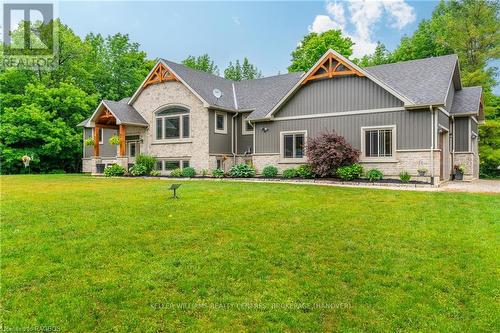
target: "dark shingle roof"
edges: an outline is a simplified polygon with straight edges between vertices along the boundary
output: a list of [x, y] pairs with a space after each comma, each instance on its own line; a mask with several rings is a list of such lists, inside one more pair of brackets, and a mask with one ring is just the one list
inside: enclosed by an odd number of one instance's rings
[[[174, 62], [162, 59], [165, 64], [169, 67], [198, 95], [212, 107], [219, 107], [236, 111], [253, 110], [248, 119], [259, 119], [265, 117], [276, 105], [300, 80], [303, 73], [291, 73], [258, 79], [242, 81], [233, 81], [217, 76], [190, 68]], [[376, 66], [364, 68], [368, 73], [408, 99], [416, 105], [445, 104], [448, 90], [451, 79], [458, 80], [457, 55], [443, 56]], [[481, 91], [480, 86], [456, 91], [451, 112], [462, 113], [468, 112], [477, 113]], [[124, 98], [118, 102], [110, 101], [103, 101], [119, 119], [123, 123], [147, 124], [140, 114], [128, 103], [131, 98]], [[213, 94], [214, 88], [222, 91], [222, 97], [217, 100]], [[86, 120], [78, 125], [85, 126], [89, 120]]]
[[107, 100], [103, 100], [103, 102], [122, 124], [132, 124], [149, 125], [146, 121], [135, 109], [135, 108], [125, 102], [122, 102], [123, 100], [119, 102]]
[[266, 115], [279, 101], [300, 79], [303, 73], [299, 72], [297, 73], [292, 73], [252, 80], [246, 80], [235, 83], [235, 87], [238, 104], [238, 109], [251, 109], [255, 110], [251, 114], [248, 119], [257, 119], [265, 117]]
[[443, 56], [402, 62], [363, 68], [368, 72], [383, 82], [409, 99], [416, 104], [444, 104], [452, 76], [458, 59], [456, 55], [447, 55]]
[[454, 96], [450, 113], [453, 114], [478, 114], [479, 110], [480, 103], [482, 91], [482, 87], [466, 87], [461, 90], [457, 91]]
[[[221, 77], [204, 72], [192, 69], [186, 66], [162, 59], [170, 68], [208, 103], [213, 106], [218, 106], [230, 109], [236, 109], [234, 102], [234, 96], [233, 92], [232, 81]], [[213, 94], [213, 89], [218, 89], [222, 92], [222, 96], [217, 100]]]

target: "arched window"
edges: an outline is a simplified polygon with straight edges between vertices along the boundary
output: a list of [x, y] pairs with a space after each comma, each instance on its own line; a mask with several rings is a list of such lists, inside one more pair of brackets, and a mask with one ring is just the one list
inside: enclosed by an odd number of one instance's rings
[[183, 107], [177, 106], [172, 106], [157, 112], [156, 115], [156, 140], [165, 140], [185, 138], [190, 138], [190, 113], [189, 109]]

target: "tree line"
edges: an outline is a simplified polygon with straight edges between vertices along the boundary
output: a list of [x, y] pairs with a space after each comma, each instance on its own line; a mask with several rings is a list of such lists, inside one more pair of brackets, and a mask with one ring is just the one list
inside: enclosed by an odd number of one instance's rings
[[[148, 59], [137, 43], [131, 41], [128, 35], [120, 34], [104, 37], [99, 34], [89, 34], [82, 39], [67, 26], [58, 20], [51, 23], [59, 25], [59, 63], [55, 70], [48, 71], [40, 70], [36, 71], [13, 68], [0, 68], [0, 168], [1, 173], [15, 173], [26, 172], [20, 160], [24, 154], [32, 157], [32, 170], [36, 172], [75, 172], [80, 170], [82, 152], [82, 132], [76, 125], [91, 114], [101, 99], [119, 100], [132, 95], [154, 65], [154, 60]], [[500, 176], [497, 168], [500, 164], [500, 97], [493, 94], [492, 89], [497, 81], [497, 68], [488, 66], [491, 60], [498, 59], [500, 48], [499, 38], [500, 28], [498, 0], [454, 0], [446, 2], [442, 1], [436, 6], [430, 19], [421, 21], [416, 31], [410, 36], [404, 36], [395, 50], [390, 53], [382, 43], [378, 43], [375, 52], [360, 59], [351, 59], [361, 66], [370, 66], [456, 53], [459, 57], [463, 86], [481, 85], [484, 91], [485, 101], [486, 124], [480, 127], [481, 176]], [[305, 35], [291, 55], [291, 63], [288, 68], [289, 72], [307, 71], [330, 47], [350, 59], [354, 42], [339, 30], [330, 30], [321, 34], [313, 33]], [[245, 57], [241, 63], [237, 60], [231, 61], [223, 73], [224, 77], [233, 80], [245, 80], [263, 77], [261, 71]], [[219, 69], [208, 54], [197, 56], [189, 55], [181, 62], [186, 66], [216, 75], [220, 75]]]

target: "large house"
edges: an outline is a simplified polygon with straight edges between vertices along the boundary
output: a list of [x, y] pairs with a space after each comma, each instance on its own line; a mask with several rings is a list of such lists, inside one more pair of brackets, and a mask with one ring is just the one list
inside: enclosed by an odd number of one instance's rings
[[[378, 168], [388, 177], [397, 177], [402, 170], [416, 176], [418, 169], [428, 169], [427, 174], [434, 182], [450, 179], [454, 165], [463, 165], [465, 169], [464, 179], [477, 178], [479, 166], [478, 149], [478, 125], [484, 120], [481, 87], [462, 87], [458, 59], [453, 55], [361, 68], [333, 50], [329, 50], [307, 73], [291, 73], [258, 79], [237, 82], [195, 70], [161, 58], [132, 97], [117, 101], [103, 100], [89, 119], [79, 124], [84, 128], [83, 139], [94, 137], [94, 145], [85, 147], [83, 153], [83, 172], [102, 173], [106, 165], [115, 164], [130, 168], [139, 152], [155, 156], [158, 160], [157, 169], [163, 174], [168, 174], [172, 169], [193, 166], [196, 170], [222, 168], [226, 170], [236, 163], [252, 163], [259, 172], [267, 165], [274, 165], [281, 170], [307, 162], [304, 147], [308, 139], [321, 133], [335, 131], [361, 152], [360, 161], [367, 168]], [[112, 135], [119, 135], [120, 145], [111, 145], [108, 141]]]

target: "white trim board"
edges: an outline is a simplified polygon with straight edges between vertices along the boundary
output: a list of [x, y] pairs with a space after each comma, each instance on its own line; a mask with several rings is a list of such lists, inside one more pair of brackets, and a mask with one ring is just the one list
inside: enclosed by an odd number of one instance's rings
[[391, 107], [393, 108], [370, 109], [364, 110], [348, 111], [328, 113], [318, 114], [304, 115], [272, 118], [270, 119], [276, 121], [285, 120], [290, 120], [303, 119], [316, 118], [331, 117], [351, 115], [376, 113], [404, 111], [407, 110], [403, 107]]

